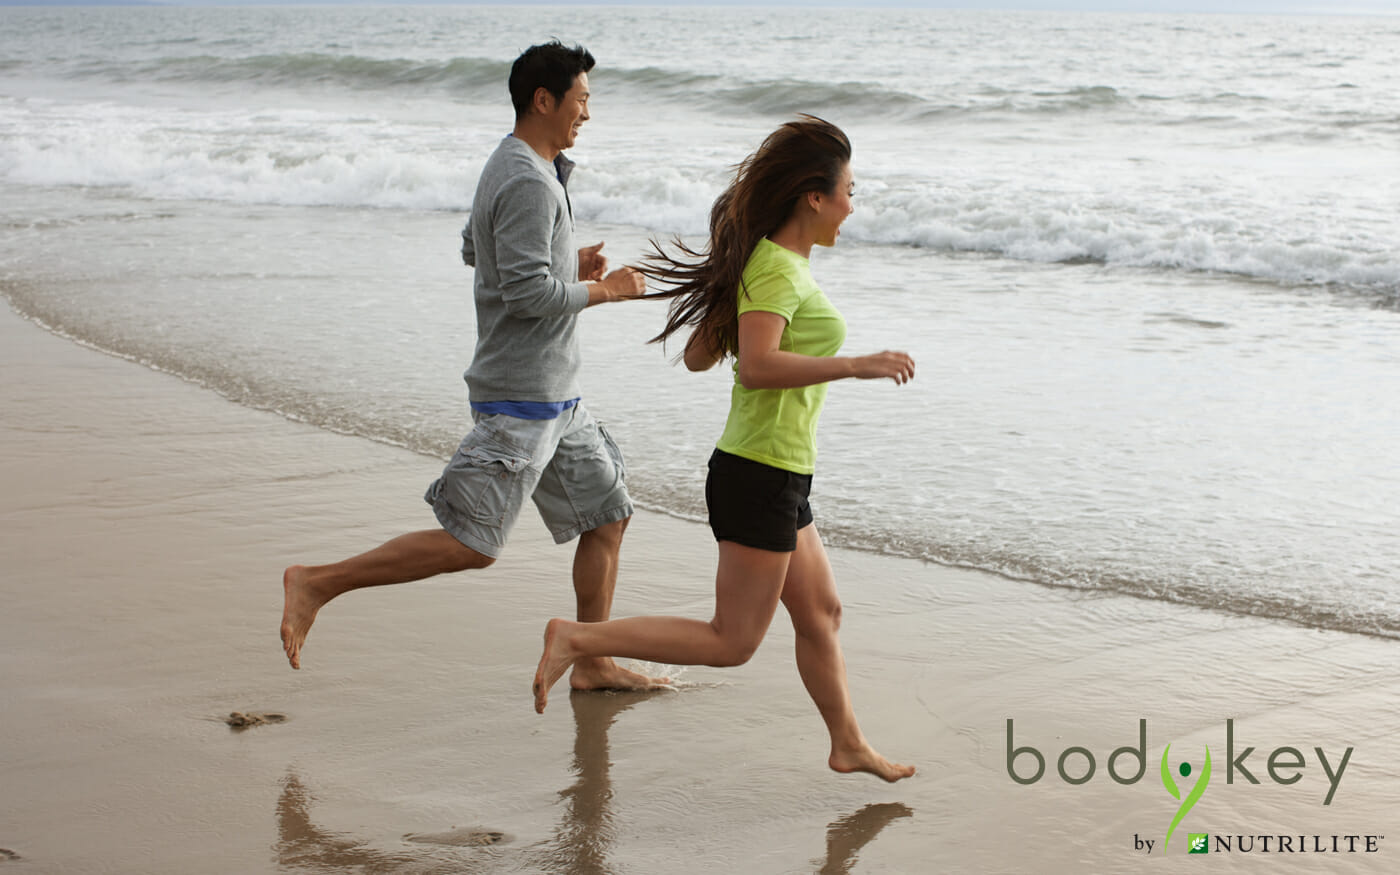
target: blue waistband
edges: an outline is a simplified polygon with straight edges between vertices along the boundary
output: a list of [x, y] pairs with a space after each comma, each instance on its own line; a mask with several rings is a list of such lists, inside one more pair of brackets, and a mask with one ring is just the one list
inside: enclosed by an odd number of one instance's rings
[[577, 405], [581, 399], [575, 398], [567, 401], [557, 402], [514, 401], [470, 402], [471, 409], [482, 414], [500, 414], [527, 420], [542, 420], [555, 419], [561, 414]]

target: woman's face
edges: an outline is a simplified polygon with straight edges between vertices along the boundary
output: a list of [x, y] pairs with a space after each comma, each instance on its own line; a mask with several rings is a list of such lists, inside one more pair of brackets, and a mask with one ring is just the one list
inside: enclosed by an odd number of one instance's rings
[[850, 165], [845, 163], [841, 169], [834, 191], [829, 194], [817, 194], [815, 203], [816, 219], [814, 224], [815, 236], [814, 243], [823, 246], [834, 246], [840, 232], [840, 226], [854, 210], [852, 199], [854, 188], [854, 183]]

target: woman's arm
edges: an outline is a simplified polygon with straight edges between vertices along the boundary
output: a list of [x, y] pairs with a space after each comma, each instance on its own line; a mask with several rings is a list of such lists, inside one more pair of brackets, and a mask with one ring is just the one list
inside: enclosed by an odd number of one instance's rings
[[698, 327], [691, 335], [687, 342], [684, 353], [684, 362], [689, 371], [696, 372], [707, 370], [719, 361], [723, 355], [711, 333]]
[[762, 311], [750, 311], [739, 316], [739, 380], [746, 389], [777, 389], [801, 387], [851, 377], [863, 379], [890, 378], [900, 385], [913, 378], [914, 360], [906, 353], [888, 350], [870, 355], [856, 357], [840, 356], [831, 357], [811, 356], [779, 350], [779, 346], [786, 321], [781, 315]]

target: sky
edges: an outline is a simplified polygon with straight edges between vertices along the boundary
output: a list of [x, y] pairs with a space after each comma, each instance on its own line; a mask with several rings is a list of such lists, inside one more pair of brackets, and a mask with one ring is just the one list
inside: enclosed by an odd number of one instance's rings
[[837, 8], [910, 8], [1080, 11], [1221, 13], [1232, 14], [1317, 14], [1400, 15], [1400, 0], [872, 0], [699, 0], [528, 0], [0, 0], [0, 6], [116, 5], [219, 6], [259, 5], [422, 5], [448, 3], [467, 5], [513, 5], [524, 4], [566, 7], [639, 5], [643, 6], [698, 5], [719, 6], [789, 6]]
[[[859, 0], [685, 0], [678, 2], [663, 0], [523, 0], [528, 3], [555, 6], [628, 5], [661, 6], [670, 5], [848, 7], [1062, 10], [1141, 12], [1200, 12], [1250, 14], [1365, 14], [1400, 15], [1400, 0], [876, 0], [870, 3]], [[299, 3], [342, 5], [417, 5], [442, 2], [487, 5], [516, 5], [520, 0], [385, 0], [144, 0], [143, 5], [295, 5]], [[124, 0], [0, 0], [0, 5], [68, 5], [92, 3], [120, 3]]]

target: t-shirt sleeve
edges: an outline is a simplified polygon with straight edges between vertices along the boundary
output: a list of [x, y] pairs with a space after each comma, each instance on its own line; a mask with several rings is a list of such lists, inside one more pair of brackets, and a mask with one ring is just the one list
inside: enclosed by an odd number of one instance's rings
[[739, 294], [738, 315], [752, 311], [770, 312], [780, 315], [790, 323], [801, 302], [800, 297], [792, 280], [777, 271], [768, 271], [745, 282], [744, 291]]

